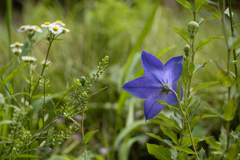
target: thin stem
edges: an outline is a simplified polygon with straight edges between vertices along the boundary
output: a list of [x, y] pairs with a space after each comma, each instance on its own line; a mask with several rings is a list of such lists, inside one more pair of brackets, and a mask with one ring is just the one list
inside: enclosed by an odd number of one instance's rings
[[[181, 147], [183, 136], [183, 134], [182, 133], [184, 129], [185, 119], [185, 117], [183, 117], [182, 123], [182, 127], [180, 135], [180, 145]], [[187, 95], [186, 90], [187, 92], [187, 83], [185, 83], [184, 97], [184, 105], [186, 109], [187, 107]]]
[[44, 64], [40, 75], [36, 85], [35, 86], [32, 92], [30, 99], [32, 99], [33, 96], [39, 84], [39, 82], [43, 74], [46, 67], [46, 63], [49, 55], [50, 49], [54, 39], [54, 36], [53, 39], [49, 41], [49, 45], [46, 58], [45, 59], [45, 64]]
[[44, 129], [44, 116], [45, 112], [44, 114], [45, 110], [45, 76], [44, 74], [44, 78], [43, 81], [44, 79], [43, 88], [43, 96], [44, 94], [43, 103], [43, 114], [42, 112], [43, 116], [42, 114], [43, 127]]
[[190, 126], [189, 121], [184, 112], [182, 109], [181, 104], [176, 92], [174, 90], [170, 89], [175, 95], [178, 101], [180, 109], [182, 113], [182, 114], [187, 121], [188, 123], [188, 128], [190, 136], [191, 141], [195, 154], [197, 158], [197, 160], [199, 160], [199, 158], [197, 154], [197, 153], [193, 140]]
[[[84, 111], [82, 111], [82, 138], [84, 141]], [[86, 160], [86, 147], [84, 142], [83, 141], [84, 147], [84, 160]]]

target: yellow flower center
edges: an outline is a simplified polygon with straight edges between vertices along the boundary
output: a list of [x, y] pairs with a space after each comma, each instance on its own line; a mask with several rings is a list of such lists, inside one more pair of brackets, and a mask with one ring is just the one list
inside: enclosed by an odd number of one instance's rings
[[58, 27], [54, 26], [53, 29], [54, 31], [58, 31]]
[[46, 25], [50, 25], [52, 23], [48, 22], [43, 23]]
[[62, 23], [62, 21], [60, 20], [55, 21], [58, 23]]
[[24, 28], [25, 26], [26, 25], [22, 25], [21, 27], [20, 25], [20, 28]]
[[17, 45], [20, 43], [18, 42], [13, 43], [16, 45]]
[[41, 29], [37, 26], [35, 26], [35, 29], [38, 29], [36, 30]]

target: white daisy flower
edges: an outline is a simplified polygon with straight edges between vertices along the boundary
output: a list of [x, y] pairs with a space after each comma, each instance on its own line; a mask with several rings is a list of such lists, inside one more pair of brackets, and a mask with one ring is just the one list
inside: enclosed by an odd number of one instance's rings
[[43, 66], [48, 67], [52, 62], [47, 60], [45, 65], [45, 61], [44, 59], [41, 63]]
[[51, 27], [52, 24], [50, 22], [46, 22], [43, 24], [41, 24], [41, 27], [47, 27], [47, 28]]
[[23, 43], [15, 42], [15, 43], [10, 45], [10, 47], [17, 47], [25, 45]]
[[51, 25], [52, 26], [48, 29], [54, 34], [61, 34], [63, 32], [63, 28], [61, 26], [55, 24]]
[[27, 56], [22, 56], [22, 59], [23, 61], [32, 63], [36, 61], [37, 59], [35, 57]]
[[18, 30], [18, 32], [24, 32], [28, 30], [29, 26], [30, 25], [24, 25], [20, 26], [20, 28]]
[[18, 56], [20, 53], [21, 55], [22, 49], [18, 48], [17, 48], [13, 48], [12, 50], [15, 55]]
[[62, 27], [63, 31], [63, 33], [68, 32], [70, 32], [70, 30], [66, 28]]
[[52, 24], [56, 24], [61, 26], [65, 26], [64, 22], [63, 24], [61, 20], [57, 20], [57, 21], [52, 23]]
[[27, 29], [27, 30], [32, 31], [40, 32], [41, 33], [42, 32], [41, 28], [35, 25], [31, 26], [30, 25]]

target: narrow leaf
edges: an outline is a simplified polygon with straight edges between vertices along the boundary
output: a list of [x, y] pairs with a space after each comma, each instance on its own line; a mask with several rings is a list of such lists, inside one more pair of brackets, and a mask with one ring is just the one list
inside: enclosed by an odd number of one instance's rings
[[163, 139], [159, 136], [152, 133], [145, 133], [150, 136], [151, 136], [151, 137], [156, 139], [170, 146], [174, 145], [172, 143], [172, 142], [167, 139]]
[[188, 31], [184, 29], [178, 28], [171, 28], [171, 30], [172, 30], [176, 33], [180, 35], [186, 42], [190, 43], [190, 39]]
[[91, 139], [94, 133], [98, 132], [100, 130], [95, 130], [97, 131], [91, 131], [86, 134], [83, 141], [84, 141], [85, 144], [88, 143]]
[[154, 144], [151, 144], [147, 143], [147, 147], [149, 154], [150, 154], [154, 155], [157, 159], [162, 160], [172, 160], [170, 152], [168, 148], [164, 148], [163, 146], [159, 146]]
[[202, 5], [207, 1], [205, 0], [196, 0], [194, 3], [195, 11], [197, 12], [201, 10], [202, 9]]
[[2, 120], [1, 122], [0, 120], [0, 125], [7, 124], [9, 124], [13, 121], [11, 120]]
[[191, 92], [193, 92], [205, 87], [215, 84], [219, 83], [219, 81], [211, 81], [213, 82], [208, 82], [202, 83], [195, 87]]
[[212, 7], [208, 5], [203, 4], [202, 6], [208, 11], [212, 13], [214, 17], [215, 17], [220, 20], [221, 20], [221, 17], [217, 10]]
[[237, 108], [235, 102], [235, 97], [233, 97], [233, 98], [229, 100], [229, 101], [225, 107], [223, 111], [223, 116], [226, 121], [230, 121], [233, 120], [233, 119], [235, 115], [236, 110]]
[[198, 44], [196, 48], [196, 52], [202, 49], [203, 46], [217, 39], [224, 39], [224, 36], [219, 36], [221, 37], [210, 37], [206, 39], [202, 39]]
[[200, 99], [198, 102], [192, 110], [189, 117], [189, 120], [191, 120], [199, 107], [200, 107], [201, 101]]
[[196, 65], [194, 69], [194, 72], [192, 73], [194, 73], [203, 68], [204, 68], [207, 63], [208, 62], [204, 62], [204, 64], [200, 65]]
[[[189, 137], [183, 137], [182, 141], [182, 145], [183, 147], [187, 147], [192, 146], [191, 138]], [[203, 139], [199, 137], [193, 137], [193, 141], [194, 145], [197, 145], [197, 143], [203, 141]], [[179, 140], [180, 142], [180, 139]]]
[[220, 144], [216, 142], [216, 140], [212, 137], [206, 137], [203, 135], [201, 136], [205, 139], [206, 143], [207, 143], [213, 147], [214, 148], [220, 151], [223, 151]]
[[[194, 127], [200, 119], [200, 116], [196, 116], [192, 118], [190, 122], [190, 126], [191, 130], [192, 131]], [[188, 134], [189, 133], [188, 128], [189, 127], [184, 127], [183, 134], [184, 135]], [[186, 125], [188, 125], [187, 123]]]
[[187, 0], [178, 0], [176, 1], [182, 5], [182, 6], [186, 8], [192, 12], [193, 12], [191, 5]]
[[174, 127], [178, 130], [180, 131], [180, 128], [175, 120], [172, 119], [167, 117], [163, 114], [162, 115], [161, 113], [157, 115], [157, 118], [159, 118], [163, 120], [167, 123], [168, 123]]
[[192, 75], [194, 73], [195, 65], [194, 66], [193, 62], [189, 62], [188, 71], [189, 71], [189, 75]]
[[1, 81], [0, 82], [0, 88], [2, 88], [4, 84], [5, 84], [17, 75], [17, 73], [28, 63], [26, 63], [20, 66], [16, 69], [13, 71], [6, 77]]
[[175, 133], [170, 129], [166, 128], [162, 126], [161, 125], [161, 130], [162, 130], [164, 134], [170, 138], [171, 138], [172, 142], [176, 144], [177, 145], [179, 145], [179, 140], [178, 142], [177, 137], [176, 133]]
[[196, 153], [189, 148], [180, 146], [171, 146], [174, 148], [180, 151], [186, 152], [188, 154], [194, 154]]
[[200, 118], [212, 118], [219, 117], [219, 115], [213, 114], [215, 115], [210, 114], [206, 114], [206, 113]]

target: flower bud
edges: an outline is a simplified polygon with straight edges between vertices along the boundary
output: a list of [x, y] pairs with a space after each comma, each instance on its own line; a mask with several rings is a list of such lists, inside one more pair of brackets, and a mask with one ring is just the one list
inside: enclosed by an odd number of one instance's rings
[[85, 76], [83, 76], [80, 78], [80, 82], [83, 87], [84, 87], [86, 80]]
[[45, 146], [46, 142], [46, 140], [44, 140], [40, 145], [39, 147], [41, 148]]
[[195, 36], [195, 35], [199, 30], [199, 24], [196, 22], [194, 21], [192, 21], [188, 23], [188, 28], [189, 36], [192, 40]]
[[186, 57], [189, 55], [190, 47], [187, 43], [184, 47], [184, 50]]

